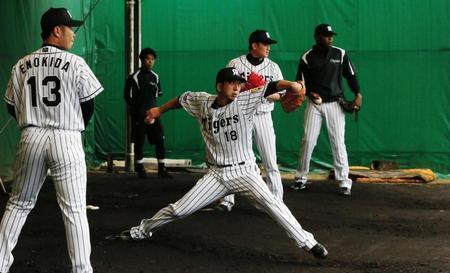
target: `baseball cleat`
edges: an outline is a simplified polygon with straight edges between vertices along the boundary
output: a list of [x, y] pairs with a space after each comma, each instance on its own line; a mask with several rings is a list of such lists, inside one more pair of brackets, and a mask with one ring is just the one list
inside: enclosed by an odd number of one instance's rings
[[349, 188], [345, 187], [341, 187], [339, 190], [339, 194], [345, 196], [350, 196], [351, 194], [351, 190]]
[[327, 258], [328, 252], [325, 248], [325, 247], [318, 243], [308, 251], [316, 258], [323, 259]]
[[158, 172], [158, 177], [170, 179], [174, 178], [173, 177], [173, 176], [169, 174], [165, 168], [164, 169], [160, 169]]
[[308, 189], [307, 188], [307, 183], [298, 182], [294, 182], [291, 186], [291, 190], [295, 191], [300, 190], [300, 191]]
[[110, 235], [105, 237], [106, 240], [122, 240], [124, 241], [129, 240], [133, 240], [132, 236], [131, 238], [130, 230], [124, 230], [118, 234]]

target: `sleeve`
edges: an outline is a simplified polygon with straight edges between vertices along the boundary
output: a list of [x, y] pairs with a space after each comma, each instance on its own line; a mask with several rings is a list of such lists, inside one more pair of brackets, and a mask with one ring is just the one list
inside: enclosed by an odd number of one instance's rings
[[83, 119], [85, 127], [86, 128], [94, 112], [94, 99], [93, 99], [80, 103], [81, 108], [82, 112]]
[[303, 56], [302, 56], [299, 61], [296, 77], [296, 81], [303, 81], [306, 89], [306, 93], [309, 94], [308, 81], [306, 81], [307, 76], [308, 72], [308, 66], [304, 59], [303, 60]]
[[78, 93], [80, 102], [84, 102], [92, 99], [100, 93], [103, 89], [100, 83], [84, 60], [81, 59], [79, 66], [79, 72], [78, 70], [79, 75], [78, 82]]
[[200, 117], [202, 105], [211, 95], [205, 92], [194, 92], [188, 91], [184, 93], [179, 97], [179, 102], [186, 112], [188, 112], [191, 116], [196, 117]]
[[17, 118], [15, 112], [15, 107], [13, 105], [7, 104], [6, 103], [7, 111], [13, 118], [17, 120]]
[[163, 95], [163, 92], [161, 88], [161, 84], [158, 76], [158, 80], [157, 85], [158, 89], [157, 96], [160, 97]]
[[4, 99], [7, 104], [10, 105], [15, 106], [14, 93], [14, 89], [13, 80], [15, 68], [14, 66], [11, 73], [11, 76], [8, 82], [7, 88], [6, 90]]
[[274, 76], [274, 81], [277, 81], [285, 79], [283, 77], [283, 76], [282, 72], [278, 64], [275, 64], [274, 70], [275, 78]]
[[353, 64], [346, 53], [344, 53], [343, 61], [342, 66], [343, 64], [343, 77], [346, 78], [348, 84], [353, 93], [356, 94], [360, 92], [360, 88], [359, 83], [356, 77], [356, 73], [355, 68]]
[[271, 83], [267, 83], [259, 88], [249, 89], [251, 90], [241, 92], [237, 99], [238, 99], [239, 104], [245, 115], [250, 115], [256, 112], [256, 110], [262, 103], [266, 101], [265, 96], [266, 91], [267, 87], [273, 83], [272, 81]]
[[124, 93], [124, 99], [126, 102], [128, 106], [132, 106], [133, 102], [132, 78], [130, 77], [128, 77], [125, 82]]
[[231, 60], [230, 60], [226, 66], [227, 67], [236, 67], [236, 61], [237, 60], [233, 59]]

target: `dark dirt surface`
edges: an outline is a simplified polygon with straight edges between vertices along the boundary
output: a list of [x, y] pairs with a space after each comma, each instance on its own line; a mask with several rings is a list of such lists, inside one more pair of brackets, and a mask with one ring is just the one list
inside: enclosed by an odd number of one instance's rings
[[[327, 247], [330, 256], [325, 260], [317, 260], [307, 253], [297, 248], [281, 229], [266, 215], [253, 208], [248, 201], [237, 198], [238, 204], [231, 213], [200, 212], [166, 226], [154, 234], [150, 240], [140, 241], [106, 241], [104, 237], [138, 224], [142, 218], [149, 218], [162, 207], [177, 200], [194, 185], [200, 174], [176, 173], [174, 180], [162, 180], [153, 175], [144, 180], [136, 179], [132, 174], [89, 174], [87, 204], [96, 205], [101, 209], [88, 211], [91, 232], [92, 252], [91, 256], [94, 272], [105, 273], [181, 272], [186, 273], [264, 272], [363, 273], [427, 273], [450, 272], [450, 185], [401, 185], [379, 184], [354, 184], [352, 197], [337, 196], [337, 186], [334, 182], [324, 181], [313, 183], [308, 192], [292, 192], [288, 189], [291, 181], [285, 181], [285, 202], [305, 229], [313, 233], [318, 241]], [[29, 216], [14, 252], [15, 261], [10, 273], [70, 272], [70, 264], [67, 253], [63, 225], [51, 181], [47, 181], [42, 190], [36, 207]], [[2, 211], [8, 196], [0, 196]]]

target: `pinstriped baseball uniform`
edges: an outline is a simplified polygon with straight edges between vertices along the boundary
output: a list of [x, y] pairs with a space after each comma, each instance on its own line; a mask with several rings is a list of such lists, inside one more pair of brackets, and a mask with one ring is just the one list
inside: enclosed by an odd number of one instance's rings
[[339, 188], [346, 188], [350, 190], [352, 186], [352, 180], [348, 178], [349, 170], [345, 140], [345, 114], [337, 101], [343, 94], [341, 83], [341, 77], [344, 76], [347, 80], [353, 92], [359, 92], [359, 85], [356, 79], [355, 70], [344, 49], [333, 46], [329, 48], [323, 47], [317, 45], [302, 55], [299, 64], [299, 69], [297, 75], [297, 80], [304, 80], [308, 91], [316, 92], [322, 97], [323, 103], [319, 105], [314, 104], [309, 100], [305, 111], [304, 122], [304, 133], [300, 150], [298, 167], [296, 173], [296, 183], [294, 186], [307, 183], [307, 178], [306, 176], [309, 171], [311, 157], [318, 138], [323, 120], [325, 120], [332, 150], [335, 178], [339, 183]]
[[242, 92], [234, 101], [220, 108], [213, 108], [212, 105], [217, 96], [202, 92], [186, 92], [179, 97], [179, 104], [200, 123], [201, 132], [206, 144], [206, 160], [209, 164], [210, 168], [207, 174], [200, 179], [193, 188], [178, 201], [162, 209], [151, 218], [142, 220], [139, 226], [131, 228], [130, 233], [133, 239], [144, 239], [152, 236], [152, 232], [175, 220], [183, 218], [214, 202], [227, 194], [234, 193], [240, 194], [248, 198], [265, 210], [285, 231], [295, 242], [298, 247], [309, 250], [317, 243], [312, 234], [304, 230], [283, 202], [271, 193], [259, 174], [259, 169], [256, 164], [252, 148], [252, 138], [251, 129], [256, 110], [264, 100], [265, 86], [255, 90]]
[[33, 208], [48, 171], [50, 168], [56, 192], [57, 200], [61, 210], [65, 227], [69, 255], [72, 263], [72, 272], [82, 273], [91, 272], [90, 255], [91, 250], [89, 228], [86, 213], [86, 168], [81, 133], [85, 128], [80, 103], [91, 100], [101, 92], [103, 88], [83, 59], [75, 55], [53, 46], [43, 46], [43, 47], [18, 61], [12, 70], [12, 74], [5, 95], [5, 102], [14, 107], [18, 124], [21, 129], [21, 136], [16, 157], [12, 195], [8, 201], [0, 226], [0, 272], [7, 272], [13, 261], [12, 252], [17, 242], [21, 230], [29, 213]]
[[[283, 187], [280, 173], [277, 165], [276, 144], [276, 140], [271, 113], [274, 108], [274, 103], [267, 100], [258, 107], [253, 120], [253, 134], [262, 162], [267, 174], [266, 182], [271, 192], [276, 196], [282, 200], [283, 198]], [[279, 66], [268, 58], [265, 58], [261, 64], [254, 66], [247, 59], [245, 54], [240, 57], [233, 59], [228, 63], [227, 67], [235, 67], [243, 78], [248, 79], [248, 76], [253, 72], [259, 75], [267, 82], [282, 80], [283, 76]], [[231, 209], [235, 202], [233, 194], [225, 197], [221, 203]]]

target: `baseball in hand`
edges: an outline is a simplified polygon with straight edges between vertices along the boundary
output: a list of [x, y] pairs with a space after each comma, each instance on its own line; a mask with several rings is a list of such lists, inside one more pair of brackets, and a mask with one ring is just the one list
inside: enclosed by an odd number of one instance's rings
[[319, 94], [314, 92], [311, 92], [311, 100], [314, 104], [319, 105], [322, 103], [322, 100]]
[[322, 102], [322, 100], [320, 96], [316, 97], [312, 99], [313, 103], [318, 104], [316, 105], [320, 105]]

